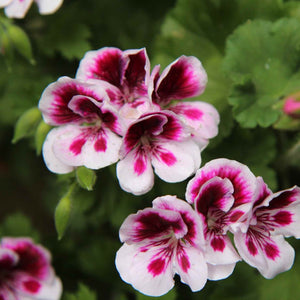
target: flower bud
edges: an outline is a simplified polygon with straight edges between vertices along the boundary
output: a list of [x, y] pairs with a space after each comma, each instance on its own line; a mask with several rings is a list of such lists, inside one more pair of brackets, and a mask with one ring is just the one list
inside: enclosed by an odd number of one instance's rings
[[293, 118], [299, 119], [300, 117], [300, 93], [296, 93], [298, 94], [291, 95], [286, 98], [284, 102], [283, 110], [285, 114]]

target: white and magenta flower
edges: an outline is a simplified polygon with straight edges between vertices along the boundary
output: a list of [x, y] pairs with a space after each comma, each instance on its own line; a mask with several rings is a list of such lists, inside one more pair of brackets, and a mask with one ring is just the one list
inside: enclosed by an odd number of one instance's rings
[[173, 100], [180, 100], [200, 95], [205, 89], [207, 81], [207, 75], [200, 61], [195, 56], [181, 56], [176, 60], [164, 69], [161, 75], [159, 74], [160, 66], [155, 66], [151, 74], [153, 87], [151, 89], [151, 95], [153, 102], [164, 108]]
[[0, 0], [0, 7], [3, 8], [4, 6], [4, 11], [7, 16], [11, 18], [24, 18], [27, 12], [31, 6], [34, 1], [37, 4], [40, 14], [51, 14], [58, 10], [62, 4], [64, 0]]
[[117, 177], [122, 188], [127, 191], [137, 195], [143, 194], [149, 191], [152, 187], [154, 183], [154, 176], [152, 167], [153, 165], [156, 174], [165, 181], [170, 182], [177, 182], [182, 181], [194, 173], [199, 168], [201, 160], [199, 147], [191, 138], [191, 133], [185, 125], [173, 112], [165, 110], [159, 112], [151, 113], [142, 115], [139, 119], [131, 124], [124, 137], [120, 152], [121, 156], [117, 166]]
[[81, 61], [75, 78], [89, 82], [94, 82], [105, 89], [110, 98], [111, 103], [117, 107], [120, 111], [120, 115], [130, 123], [138, 118], [141, 114], [149, 112], [153, 110], [159, 110], [158, 106], [152, 104], [149, 97], [150, 69], [150, 63], [145, 49], [132, 49], [123, 51], [117, 48], [111, 47], [107, 47], [97, 50], [87, 52]]
[[293, 236], [300, 239], [300, 188], [296, 186], [273, 194], [260, 177], [256, 180], [259, 188], [259, 194], [255, 200], [248, 230], [245, 232], [239, 231], [234, 234], [234, 238], [235, 244], [242, 258], [250, 265], [258, 269], [261, 274], [267, 278], [272, 278], [279, 273], [283, 272], [291, 268], [294, 260], [294, 249], [285, 241], [284, 237]]
[[180, 277], [182, 282], [188, 284], [193, 291], [198, 291], [203, 288], [207, 280], [207, 266], [204, 257], [204, 248], [203, 225], [201, 219], [188, 203], [173, 196], [164, 196], [154, 199], [152, 208], [147, 208], [129, 216], [125, 220], [120, 229], [120, 239], [124, 243], [117, 253], [116, 258], [116, 266], [123, 280], [131, 284], [134, 288], [147, 295], [152, 296], [160, 296], [168, 292], [174, 285], [173, 277], [177, 273]]
[[236, 263], [240, 258], [227, 235], [228, 231], [235, 232], [239, 227], [243, 231], [247, 230], [247, 223], [257, 191], [256, 178], [249, 169], [248, 167], [236, 161], [225, 159], [217, 159], [209, 162], [205, 166], [198, 170], [195, 176], [187, 185], [186, 197], [187, 201], [194, 204], [196, 210], [203, 219], [205, 226], [205, 237], [207, 245], [206, 254], [206, 258], [209, 265], [209, 278], [214, 280], [225, 278], [231, 274]]
[[[182, 102], [183, 99], [198, 96], [204, 92], [207, 81], [207, 74], [201, 63], [196, 57], [190, 56], [181, 56], [163, 70], [162, 74], [159, 75], [160, 66], [155, 66], [151, 75], [151, 83], [153, 86], [150, 90], [152, 101], [162, 108], [170, 110], [176, 113], [192, 130], [192, 137], [198, 144], [201, 150], [207, 146], [209, 139], [215, 137], [218, 133], [218, 126], [220, 119], [218, 112], [211, 104], [200, 101]], [[181, 101], [178, 103], [172, 104], [173, 100]]]
[[65, 77], [61, 77], [57, 82], [51, 84], [44, 90], [39, 103], [39, 108], [43, 115], [44, 120], [48, 125], [59, 126], [50, 131], [43, 145], [43, 154], [46, 165], [52, 172], [59, 173], [66, 173], [71, 172], [77, 166], [85, 166], [92, 169], [99, 169], [114, 163], [119, 159], [119, 151], [121, 143], [121, 137], [122, 127], [119, 121], [117, 112], [109, 103], [108, 95], [100, 86]]
[[214, 137], [218, 134], [218, 125], [220, 121], [220, 117], [218, 111], [210, 104], [205, 102], [199, 101], [195, 101], [191, 102], [183, 102], [172, 105], [167, 109], [172, 111], [178, 115], [185, 124], [190, 128], [191, 132], [192, 139], [198, 144], [202, 151], [207, 145], [210, 139]]
[[34, 244], [32, 240], [28, 238], [4, 238], [1, 240], [0, 251], [0, 300], [56, 300], [60, 299], [62, 291], [62, 285], [60, 279], [55, 274], [51, 264], [51, 255], [44, 247]]

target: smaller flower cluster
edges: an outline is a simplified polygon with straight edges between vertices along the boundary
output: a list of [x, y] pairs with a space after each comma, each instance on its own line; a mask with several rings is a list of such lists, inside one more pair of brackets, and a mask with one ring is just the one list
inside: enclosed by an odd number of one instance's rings
[[171, 103], [172, 100], [180, 100], [199, 95], [204, 91], [207, 80], [206, 72], [197, 58], [182, 56], [168, 66], [161, 73], [158, 64], [150, 73], [150, 62], [145, 49], [133, 49], [124, 51], [111, 47], [87, 52], [81, 61], [75, 78], [62, 77], [47, 87], [41, 97], [39, 104], [45, 122], [56, 127], [49, 132], [43, 147], [43, 156], [48, 169], [56, 173], [68, 173], [80, 165], [92, 169], [100, 169], [117, 162], [117, 174], [121, 187], [126, 191], [138, 195], [148, 192], [154, 184], [153, 168], [159, 177], [168, 182], [176, 182], [184, 180], [196, 172], [201, 162], [201, 151], [206, 147], [209, 139], [218, 134], [219, 114], [212, 105], [201, 101]]
[[53, 269], [51, 265], [51, 255], [44, 247], [34, 244], [30, 238], [2, 238], [0, 246], [0, 300], [10, 300], [14, 299], [23, 300], [28, 300], [32, 299], [39, 300], [56, 300], [60, 299], [62, 291], [62, 285], [60, 279], [56, 277]]
[[[234, 160], [222, 159], [214, 159], [197, 171], [196, 176], [189, 181], [186, 191], [186, 198], [187, 202], [179, 199], [175, 196], [165, 196], [156, 198], [153, 202], [152, 208], [147, 208], [128, 216], [120, 228], [120, 239], [124, 243], [117, 253], [116, 258], [116, 266], [122, 279], [144, 294], [152, 296], [159, 296], [168, 292], [174, 285], [173, 276], [178, 273], [182, 282], [188, 284], [193, 291], [198, 291], [202, 289], [208, 279], [213, 280], [223, 279], [231, 275], [237, 262], [242, 259], [250, 265], [256, 268], [266, 278], [272, 278], [279, 273], [290, 269], [293, 263], [295, 254], [294, 249], [283, 238], [293, 236], [300, 239], [300, 188], [296, 186], [273, 194], [261, 177], [255, 177], [248, 167]], [[230, 235], [233, 235], [234, 245], [231, 241]]]
[[7, 16], [11, 18], [24, 18], [27, 12], [31, 6], [33, 2], [37, 3], [40, 14], [51, 14], [55, 12], [55, 11], [59, 9], [63, 2], [63, 0], [0, 0], [0, 7], [3, 8], [4, 6], [4, 11]]

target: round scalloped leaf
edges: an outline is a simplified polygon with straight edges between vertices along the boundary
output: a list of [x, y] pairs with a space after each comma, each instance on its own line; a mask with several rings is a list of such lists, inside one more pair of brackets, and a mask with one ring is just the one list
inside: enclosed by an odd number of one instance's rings
[[272, 22], [259, 20], [253, 21], [249, 21], [238, 27], [232, 35], [227, 39], [226, 54], [223, 66], [227, 73], [234, 83], [229, 101], [233, 108], [234, 115], [236, 119], [242, 127], [252, 128], [258, 125], [263, 127], [267, 127], [273, 124], [277, 121], [280, 111], [273, 106], [282, 97], [287, 94], [295, 91], [300, 85], [300, 21], [293, 19], [281, 19], [276, 22]]

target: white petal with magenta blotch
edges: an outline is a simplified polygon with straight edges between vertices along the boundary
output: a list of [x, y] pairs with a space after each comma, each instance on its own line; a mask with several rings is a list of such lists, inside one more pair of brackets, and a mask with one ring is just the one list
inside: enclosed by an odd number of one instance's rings
[[121, 277], [125, 282], [129, 283], [140, 292], [149, 296], [160, 296], [167, 293], [174, 285], [173, 277], [174, 273], [172, 269], [172, 260], [173, 252], [168, 256], [164, 257], [164, 246], [159, 247], [151, 246], [147, 251], [141, 250], [141, 246], [134, 244], [130, 245], [124, 244], [117, 252], [115, 261], [116, 267]]
[[156, 92], [159, 98], [158, 103], [164, 105], [168, 103], [172, 99], [182, 99], [191, 97], [199, 95], [203, 92], [206, 86], [207, 80], [207, 75], [200, 61], [196, 57], [190, 56], [182, 56], [165, 68], [158, 80], [156, 86]]
[[87, 168], [96, 169], [103, 168], [112, 164], [118, 161], [119, 157], [119, 152], [122, 141], [122, 139], [114, 133], [107, 129], [103, 129], [97, 136], [94, 140], [88, 140], [83, 147], [84, 155], [84, 164]]
[[57, 158], [67, 165], [72, 166], [82, 166], [84, 163], [83, 147], [86, 142], [88, 138], [85, 131], [89, 129], [84, 130], [80, 127], [75, 125], [65, 125], [67, 126], [60, 127], [56, 129], [57, 131], [56, 138], [53, 144], [53, 152]]
[[197, 145], [191, 140], [181, 142], [177, 142], [159, 143], [159, 147], [152, 156], [152, 164], [155, 170], [155, 172], [159, 177], [165, 181], [170, 182], [179, 182], [184, 180], [196, 172], [199, 167], [201, 162], [201, 158], [199, 149]]
[[135, 149], [130, 151], [126, 156], [117, 163], [117, 175], [121, 188], [126, 191], [134, 194], [139, 195], [147, 193], [153, 186], [154, 182], [154, 176], [152, 167], [147, 153], [145, 154], [137, 153], [139, 152]]
[[284, 240], [283, 236], [280, 235], [276, 236], [268, 237], [263, 240], [261, 238], [257, 243], [255, 239], [251, 238], [249, 243], [249, 237], [244, 233], [239, 232], [234, 235], [235, 244], [242, 258], [250, 265], [258, 269], [259, 271], [265, 278], [270, 279], [282, 272], [289, 270], [293, 264], [295, 255], [295, 252], [291, 245]]
[[224, 235], [219, 235], [213, 234], [208, 238], [207, 239], [207, 245], [205, 255], [206, 261], [211, 264], [215, 265], [222, 264], [220, 265], [228, 264], [234, 264], [241, 259], [240, 258], [240, 257], [237, 253], [230, 240], [228, 236]]
[[193, 292], [201, 290], [205, 286], [207, 279], [207, 265], [202, 251], [195, 247], [182, 247], [182, 250], [179, 246], [177, 249], [177, 253], [175, 262], [175, 266], [176, 272], [180, 277], [182, 282], [190, 286], [190, 287]]
[[17, 295], [23, 299], [22, 297], [27, 297], [31, 299], [59, 300], [62, 293], [62, 283], [58, 277], [54, 277], [52, 281], [47, 283], [38, 280], [34, 277], [27, 274], [23, 272], [17, 272], [13, 282], [11, 282], [11, 287], [15, 290]]

